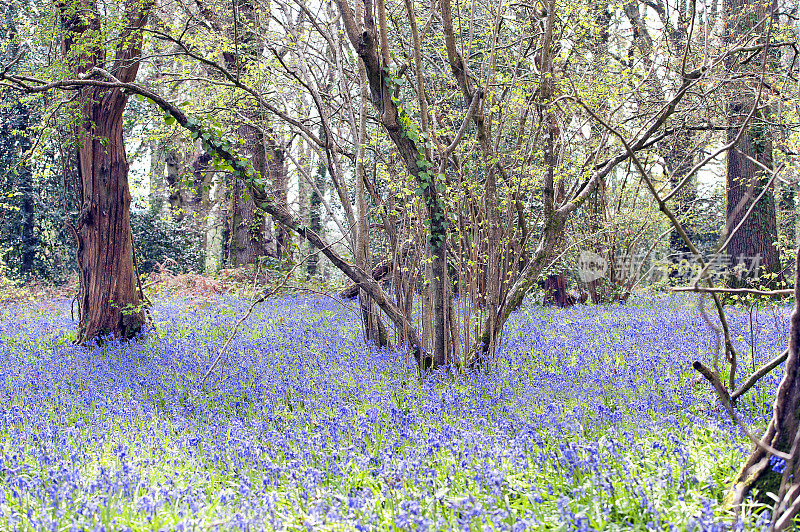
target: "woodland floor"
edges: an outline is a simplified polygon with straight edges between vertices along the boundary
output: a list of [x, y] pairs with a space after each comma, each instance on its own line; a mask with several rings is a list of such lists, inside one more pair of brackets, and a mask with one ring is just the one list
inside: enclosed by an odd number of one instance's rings
[[[200, 380], [248, 302], [225, 294], [202, 298], [162, 294], [153, 310], [157, 330], [138, 340], [122, 344], [111, 341], [92, 350], [71, 345], [75, 330], [68, 301], [18, 302], [0, 309], [0, 529], [33, 530], [392, 530], [523, 530], [712, 529], [734, 519], [716, 509], [749, 447], [745, 438], [734, 430], [706, 384], [697, 380], [690, 363], [697, 358], [711, 364], [715, 340], [691, 298], [642, 296], [616, 307], [577, 306], [566, 310], [528, 306], [512, 316], [494, 370], [479, 375], [441, 371], [420, 383], [407, 356], [396, 350], [375, 352], [363, 346], [354, 310], [322, 297], [283, 297], [258, 306], [231, 345], [222, 371], [201, 385]], [[781, 351], [788, 327], [788, 312], [779, 307], [760, 309], [753, 332], [758, 365]], [[740, 401], [742, 416], [757, 434], [769, 418], [773, 393], [782, 374], [777, 370]], [[751, 368], [749, 313], [733, 310], [729, 316], [743, 364]], [[759, 530], [764, 514], [738, 526]]]

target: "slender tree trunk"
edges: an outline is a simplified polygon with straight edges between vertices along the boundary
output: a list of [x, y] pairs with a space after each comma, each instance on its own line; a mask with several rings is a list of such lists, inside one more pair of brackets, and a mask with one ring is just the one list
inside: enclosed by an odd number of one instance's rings
[[150, 144], [150, 171], [149, 175], [150, 193], [149, 203], [151, 210], [161, 216], [167, 196], [167, 181], [165, 177], [166, 157], [166, 153], [164, 141], [158, 140], [153, 140]]
[[[312, 174], [311, 159], [311, 148], [306, 142], [302, 141], [298, 144], [299, 148], [299, 162], [303, 167], [298, 180], [298, 212], [300, 222], [305, 225], [309, 225], [310, 221], [310, 196], [309, 189], [311, 188], [304, 176], [309, 176]], [[302, 241], [299, 244], [299, 248], [303, 256], [308, 255], [309, 250], [306, 242]]]
[[780, 198], [781, 224], [781, 230], [785, 238], [790, 242], [794, 242], [797, 237], [797, 231], [798, 215], [796, 202], [797, 194], [794, 185], [784, 185], [781, 190]]
[[[359, 101], [359, 115], [357, 137], [357, 146], [355, 170], [355, 193], [356, 235], [355, 241], [356, 249], [356, 265], [365, 271], [371, 271], [371, 259], [369, 233], [369, 214], [366, 199], [366, 178], [364, 165], [365, 147], [367, 140], [367, 131], [366, 126], [368, 98], [368, 91], [366, 87], [366, 76], [363, 65], [359, 65], [359, 76], [361, 97]], [[379, 326], [379, 315], [375, 305], [368, 293], [361, 288], [358, 295], [364, 335], [367, 342], [377, 346], [385, 345], [387, 341], [385, 330], [382, 336]]]
[[34, 262], [37, 246], [37, 239], [35, 233], [35, 225], [36, 219], [32, 169], [25, 153], [31, 148], [31, 139], [27, 131], [30, 120], [30, 112], [28, 106], [21, 104], [18, 109], [19, 132], [17, 136], [19, 140], [19, 150], [22, 157], [18, 175], [18, 187], [21, 194], [20, 212], [21, 218], [21, 256], [20, 271], [24, 279], [30, 279], [34, 272]]
[[[607, 258], [613, 255], [614, 242], [613, 236], [604, 232], [607, 226], [607, 190], [604, 178], [598, 185], [588, 201], [589, 221], [589, 231], [592, 236], [590, 240], [592, 251]], [[593, 21], [591, 36], [594, 57], [593, 61], [594, 69], [598, 72], [603, 72], [605, 66], [602, 62], [607, 60], [608, 44], [610, 33], [611, 14], [608, 0], [592, 0], [590, 5]], [[597, 279], [587, 282], [587, 287], [592, 303], [600, 303], [601, 295], [597, 293], [603, 280]], [[592, 124], [591, 138], [601, 138], [596, 125]], [[600, 105], [605, 109], [608, 105]], [[612, 260], [609, 266], [613, 266]]]
[[223, 212], [223, 206], [225, 201], [224, 194], [224, 188], [225, 188], [223, 175], [219, 173], [215, 173], [212, 177], [212, 181], [208, 196], [208, 203], [209, 207], [206, 222], [207, 227], [205, 249], [205, 260], [204, 269], [207, 274], [213, 274], [219, 271], [222, 263], [223, 255], [225, 222]]
[[[309, 203], [309, 227], [311, 231], [320, 236], [324, 236], [322, 220], [322, 201], [319, 193], [324, 193], [325, 187], [326, 166], [323, 161], [319, 161], [317, 165], [317, 170], [315, 174], [315, 186], [311, 192]], [[307, 263], [307, 274], [310, 278], [319, 274], [319, 252], [314, 248], [309, 257]]]
[[[265, 165], [267, 172], [273, 183], [273, 192], [276, 202], [284, 207], [288, 205], [288, 176], [285, 151], [288, 147], [281, 144], [276, 133], [268, 130], [265, 140], [266, 158]], [[277, 223], [274, 228], [275, 250], [275, 257], [280, 258], [285, 257], [290, 258], [291, 252], [291, 234], [287, 229]]]

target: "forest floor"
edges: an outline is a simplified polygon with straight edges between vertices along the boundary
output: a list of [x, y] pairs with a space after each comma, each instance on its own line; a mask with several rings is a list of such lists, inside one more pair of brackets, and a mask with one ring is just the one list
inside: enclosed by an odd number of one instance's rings
[[[690, 369], [694, 359], [712, 363], [715, 339], [690, 298], [641, 295], [620, 306], [524, 307], [512, 316], [493, 369], [475, 375], [443, 370], [420, 382], [408, 357], [401, 350], [370, 350], [362, 343], [355, 309], [332, 299], [314, 296], [284, 296], [259, 305], [231, 344], [222, 367], [203, 382], [203, 376], [249, 302], [235, 295], [210, 293], [204, 297], [165, 293], [154, 301], [155, 330], [135, 341], [85, 348], [72, 345], [75, 327], [68, 299], [33, 302], [26, 299], [0, 307], [0, 529], [7, 530], [391, 530], [524, 530], [711, 529], [736, 518], [717, 509], [750, 444], [734, 429], [707, 386]], [[750, 367], [751, 337], [756, 343], [756, 365], [782, 351], [789, 322], [784, 308], [761, 309], [751, 333], [749, 313], [735, 310], [729, 315], [736, 346]], [[759, 434], [769, 418], [773, 393], [782, 374], [776, 370], [739, 402], [742, 418]], [[766, 519], [763, 513], [738, 526], [758, 530]]]

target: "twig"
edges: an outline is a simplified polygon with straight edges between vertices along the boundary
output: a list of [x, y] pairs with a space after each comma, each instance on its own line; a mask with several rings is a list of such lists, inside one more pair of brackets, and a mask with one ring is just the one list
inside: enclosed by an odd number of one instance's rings
[[228, 337], [228, 338], [212, 364], [204, 375], [200, 382], [201, 385], [204, 384], [208, 377], [218, 364], [223, 356], [226, 352], [228, 347], [241, 325], [252, 313], [255, 307], [276, 293], [285, 286], [291, 276], [294, 272], [303, 262], [299, 261], [287, 274], [282, 282], [269, 292], [263, 294], [251, 304], [244, 316], [238, 320]]
[[722, 404], [731, 419], [747, 436], [752, 442], [764, 451], [787, 461], [791, 459], [791, 455], [777, 450], [753, 436], [744, 424], [735, 413], [731, 399], [731, 397], [716, 372], [712, 370], [699, 361], [695, 361], [691, 366], [710, 382]]
[[225, 343], [215, 359], [199, 383], [202, 385], [208, 377], [218, 364], [223, 355], [225, 354], [229, 345], [236, 334], [240, 326], [252, 313], [256, 305], [262, 302], [275, 292], [271, 291], [270, 293], [266, 293], [252, 303], [248, 309], [247, 313], [243, 317], [238, 320]]
[[756, 372], [734, 392], [730, 396], [731, 400], [734, 401], [747, 392], [760, 379], [769, 373], [787, 359], [788, 355], [788, 346], [783, 352], [761, 368]]

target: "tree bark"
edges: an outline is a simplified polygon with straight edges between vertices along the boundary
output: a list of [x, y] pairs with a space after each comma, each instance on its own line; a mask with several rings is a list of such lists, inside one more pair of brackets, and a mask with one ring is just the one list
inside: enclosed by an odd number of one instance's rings
[[[772, 134], [767, 123], [768, 107], [755, 112], [735, 146], [727, 152], [727, 189], [726, 234], [734, 230], [744, 218], [754, 200], [767, 189], [741, 227], [733, 236], [727, 248], [727, 253], [733, 265], [741, 263], [753, 279], [763, 274], [778, 272], [780, 268], [778, 251], [775, 245], [777, 238], [776, 213], [774, 196], [768, 173], [750, 159], [754, 159], [767, 168], [773, 169], [773, 153]], [[725, 31], [727, 42], [732, 44], [741, 36], [756, 30], [753, 25], [759, 14], [768, 14], [767, 10], [745, 0], [725, 0], [725, 10], [728, 14]], [[728, 108], [728, 124], [727, 139], [729, 143], [734, 141], [757, 99], [745, 80], [732, 84]], [[731, 56], [726, 65], [732, 71], [744, 70], [750, 77], [760, 75], [750, 67], [741, 65], [735, 56]], [[728, 283], [733, 286], [741, 286], [748, 283], [741, 275], [731, 275]], [[760, 61], [750, 61], [760, 66]]]
[[[309, 202], [309, 221], [308, 226], [313, 233], [324, 237], [322, 219], [322, 200], [319, 193], [324, 193], [325, 187], [325, 183], [326, 167], [323, 161], [319, 161], [317, 167], [315, 174], [315, 182], [316, 186], [311, 191]], [[319, 274], [319, 252], [315, 249], [310, 252], [307, 263], [307, 273], [308, 277], [313, 277]]]
[[[141, 330], [146, 320], [137, 285], [131, 229], [129, 217], [131, 197], [128, 181], [128, 166], [123, 139], [123, 114], [128, 96], [118, 88], [86, 87], [80, 93], [80, 119], [75, 128], [79, 176], [82, 195], [80, 213], [75, 224], [80, 285], [79, 301], [80, 315], [78, 341], [83, 343], [108, 335], [120, 338], [131, 338]], [[73, 70], [79, 75], [98, 65], [107, 66], [103, 48], [84, 40], [93, 38], [102, 29], [96, 4], [89, 0], [62, 7], [63, 50], [73, 63]], [[126, 16], [131, 25], [120, 35], [111, 73], [122, 82], [133, 82], [138, 71], [142, 43], [141, 28], [146, 24], [149, 6], [133, 2], [126, 6]]]
[[[798, 273], [800, 269], [800, 249], [799, 247], [795, 263], [795, 306], [790, 318], [790, 325], [788, 355], [785, 366], [785, 375], [779, 386], [773, 407], [773, 417], [760, 441], [764, 444], [785, 453], [790, 453], [800, 428], [800, 283]], [[773, 468], [770, 459], [770, 454], [761, 446], [756, 446], [752, 453], [741, 469], [728, 496], [727, 502], [739, 505], [747, 494], [753, 490], [758, 490], [760, 499], [765, 502], [772, 502], [767, 493], [778, 494], [783, 476]], [[800, 460], [795, 459], [790, 472], [796, 480], [800, 474]]]
[[[422, 361], [422, 369], [431, 369], [446, 363], [447, 311], [446, 284], [448, 280], [446, 265], [447, 218], [440, 196], [435, 168], [424, 147], [424, 142], [412, 128], [409, 118], [402, 113], [393, 99], [395, 92], [394, 81], [389, 74], [387, 58], [389, 53], [385, 47], [381, 48], [382, 56], [378, 54], [378, 38], [385, 44], [386, 38], [385, 23], [377, 27], [374, 18], [372, 0], [365, 0], [365, 17], [363, 30], [358, 27], [347, 0], [337, 0], [347, 34], [365, 69], [370, 96], [373, 106], [378, 113], [381, 123], [397, 150], [409, 172], [417, 181], [426, 210], [429, 223], [429, 244], [431, 263], [431, 275], [429, 279], [432, 289], [433, 324], [431, 358]], [[385, 22], [385, 11], [380, 0], [377, 6], [378, 20]]]
[[20, 272], [25, 280], [30, 280], [34, 273], [34, 263], [37, 246], [37, 239], [35, 233], [36, 218], [32, 168], [25, 153], [31, 148], [31, 138], [27, 131], [30, 124], [30, 110], [26, 104], [20, 103], [17, 107], [18, 113], [17, 117], [19, 133], [16, 134], [19, 142], [19, 150], [22, 157], [17, 176], [18, 187], [21, 194], [20, 210], [21, 220], [21, 235]]
[[[269, 245], [273, 244], [271, 236], [267, 237], [267, 225], [263, 212], [257, 208], [252, 197], [249, 197], [248, 187], [239, 179], [235, 179], [232, 189], [231, 207], [233, 211], [229, 217], [230, 223], [229, 233], [231, 237], [231, 243], [229, 247], [229, 265], [234, 267], [258, 263], [259, 257], [270, 255], [275, 257], [275, 252], [269, 250]], [[252, 161], [256, 167], [256, 161]]]

